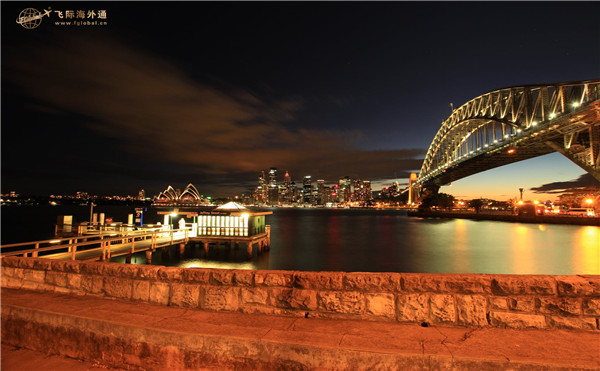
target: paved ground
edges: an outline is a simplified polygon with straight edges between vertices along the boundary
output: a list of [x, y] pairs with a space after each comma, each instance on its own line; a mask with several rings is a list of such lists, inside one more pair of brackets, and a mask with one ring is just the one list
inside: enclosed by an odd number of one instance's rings
[[[105, 367], [102, 362], [88, 358], [88, 363], [57, 356], [48, 357], [45, 353], [61, 348], [56, 344], [47, 344], [50, 350], [33, 352], [8, 346], [8, 343], [16, 344], [18, 336], [27, 343], [28, 332], [14, 328], [19, 321], [36, 321], [46, 326], [77, 328], [94, 334], [96, 341], [102, 345], [101, 336], [110, 336], [133, 344], [150, 343], [161, 349], [171, 349], [152, 363], [143, 359], [154, 355], [141, 351], [134, 357], [128, 357], [121, 348], [119, 358], [111, 357], [113, 366], [127, 368], [127, 364], [114, 364], [117, 358], [142, 368], [159, 369], [156, 362], [166, 362], [165, 358], [173, 357], [173, 369], [191, 364], [200, 365], [207, 361], [214, 369], [269, 368], [276, 364], [278, 368], [339, 369], [368, 369], [376, 365], [381, 369], [392, 369], [402, 365], [437, 365], [436, 368], [475, 369], [600, 369], [600, 334], [595, 332], [560, 330], [522, 330], [491, 328], [472, 329], [448, 326], [422, 326], [414, 324], [274, 316], [257, 314], [220, 313], [126, 301], [9, 289], [2, 288], [2, 370], [85, 370]], [[211, 360], [191, 363], [189, 353], [180, 356], [176, 349], [191, 349], [198, 354], [210, 352]], [[72, 334], [58, 331], [56, 342], [65, 342], [67, 349], [71, 346], [66, 336]], [[32, 341], [31, 347], [41, 347], [45, 344], [37, 338]], [[87, 337], [74, 345], [85, 349]], [[44, 334], [44, 340], [53, 334]]]
[[65, 357], [58, 355], [50, 355], [22, 348], [17, 348], [13, 346], [2, 344], [1, 353], [1, 370], [6, 371], [29, 371], [36, 370], [59, 371], [87, 371], [91, 370], [100, 371], [116, 371], [122, 369], [110, 368], [102, 364], [89, 362]]

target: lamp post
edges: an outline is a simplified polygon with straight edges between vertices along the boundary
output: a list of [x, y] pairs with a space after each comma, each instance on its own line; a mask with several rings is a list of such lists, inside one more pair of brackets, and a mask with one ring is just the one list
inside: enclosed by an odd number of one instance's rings
[[89, 221], [90, 225], [92, 224], [93, 214], [93, 207], [96, 206], [92, 201], [90, 204], [90, 216]]

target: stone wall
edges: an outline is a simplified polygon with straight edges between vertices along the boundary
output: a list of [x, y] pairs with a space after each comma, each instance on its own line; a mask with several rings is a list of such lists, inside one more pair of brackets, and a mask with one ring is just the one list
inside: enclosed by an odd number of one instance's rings
[[600, 327], [600, 276], [489, 275], [485, 274], [431, 274], [265, 271], [183, 268], [98, 262], [62, 261], [37, 258], [9, 257], [2, 259], [1, 286], [6, 287], [115, 298], [216, 311], [231, 311], [325, 318], [336, 318], [460, 325], [469, 327], [560, 328], [598, 331]]

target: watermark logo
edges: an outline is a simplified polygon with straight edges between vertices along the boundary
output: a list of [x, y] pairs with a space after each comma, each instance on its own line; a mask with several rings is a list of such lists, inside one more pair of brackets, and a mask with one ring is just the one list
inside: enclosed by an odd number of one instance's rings
[[50, 17], [51, 11], [50, 9], [44, 10], [44, 13], [39, 12], [36, 8], [27, 8], [20, 12], [18, 19], [17, 17], [16, 23], [27, 29], [34, 29], [38, 27], [41, 23], [44, 16]]
[[34, 8], [25, 8], [18, 16], [16, 23], [27, 29], [35, 29], [40, 25], [44, 17], [53, 18], [52, 22], [54, 26], [64, 27], [73, 26], [77, 27], [84, 26], [107, 26], [107, 11], [104, 9], [77, 9], [52, 10], [49, 8], [41, 12]]

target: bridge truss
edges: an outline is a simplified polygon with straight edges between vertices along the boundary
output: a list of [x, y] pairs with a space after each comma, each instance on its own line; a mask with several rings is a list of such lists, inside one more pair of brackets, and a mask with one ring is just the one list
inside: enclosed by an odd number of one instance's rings
[[427, 153], [415, 186], [436, 190], [441, 186], [473, 174], [493, 168], [554, 152], [559, 152], [600, 180], [600, 79], [580, 82], [533, 86], [511, 87], [490, 92], [475, 98], [456, 109], [442, 124]]

